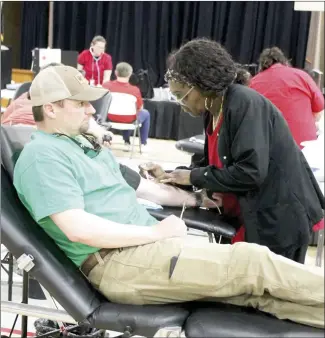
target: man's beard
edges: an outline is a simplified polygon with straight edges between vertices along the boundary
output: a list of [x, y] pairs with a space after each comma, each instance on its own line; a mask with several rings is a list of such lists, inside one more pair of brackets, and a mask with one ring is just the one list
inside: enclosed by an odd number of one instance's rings
[[81, 125], [79, 129], [80, 134], [87, 133], [89, 128], [89, 121], [87, 120], [88, 121], [84, 121]]

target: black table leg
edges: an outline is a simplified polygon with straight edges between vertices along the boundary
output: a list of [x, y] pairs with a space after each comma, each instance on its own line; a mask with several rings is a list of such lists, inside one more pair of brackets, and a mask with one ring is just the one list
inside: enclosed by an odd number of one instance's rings
[[[27, 272], [25, 271], [23, 271], [23, 286], [22, 303], [27, 304], [28, 302], [28, 285], [29, 285], [28, 281], [29, 277]], [[22, 338], [27, 338], [28, 326], [28, 317], [26, 316], [22, 316], [21, 331]]]
[[13, 279], [13, 257], [12, 253], [9, 252], [8, 255], [8, 301], [12, 301], [12, 297]]

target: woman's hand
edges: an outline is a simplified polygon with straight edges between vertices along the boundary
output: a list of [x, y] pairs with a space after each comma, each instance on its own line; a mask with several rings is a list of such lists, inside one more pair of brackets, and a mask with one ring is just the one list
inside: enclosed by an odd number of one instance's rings
[[150, 177], [154, 178], [156, 180], [155, 181], [159, 182], [164, 179], [168, 178], [168, 175], [170, 175], [166, 173], [160, 165], [150, 162], [146, 163], [144, 163], [139, 165], [139, 173], [142, 177], [147, 179]]
[[166, 174], [164, 178], [160, 180], [160, 183], [172, 183], [180, 185], [192, 185], [190, 181], [190, 175], [191, 171], [189, 170], [178, 169], [170, 173]]

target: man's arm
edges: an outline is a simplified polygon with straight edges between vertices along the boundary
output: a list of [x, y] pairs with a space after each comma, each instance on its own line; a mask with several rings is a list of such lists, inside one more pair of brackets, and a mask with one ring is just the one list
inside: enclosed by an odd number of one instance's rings
[[193, 207], [197, 206], [197, 201], [196, 195], [170, 185], [163, 184], [155, 182], [151, 180], [141, 178], [141, 180], [136, 192], [137, 197], [142, 198], [160, 205], [169, 206], [182, 206], [185, 201], [186, 206]]
[[152, 243], [163, 239], [186, 236], [187, 231], [185, 223], [179, 218], [173, 215], [166, 218], [162, 221], [152, 226], [143, 226], [126, 224], [122, 224], [107, 220], [87, 212], [82, 209], [71, 209], [51, 215], [50, 217], [53, 221], [67, 237], [70, 241], [80, 243], [99, 248], [119, 248], [142, 245]]
[[199, 206], [209, 208], [214, 208], [222, 206], [222, 197], [216, 197], [211, 200], [207, 195], [205, 191], [195, 193], [191, 193], [177, 187], [159, 183], [142, 178], [139, 173], [120, 163], [120, 170], [125, 180], [136, 192], [137, 197], [145, 199], [164, 206], [182, 206], [185, 201], [187, 207], [188, 206], [192, 207]]
[[110, 81], [113, 67], [112, 63], [112, 59], [110, 55], [106, 54], [104, 54], [104, 66], [103, 79], [103, 83], [108, 82]]
[[103, 74], [103, 83], [108, 82], [110, 81], [111, 77], [112, 70], [105, 70]]
[[169, 185], [158, 183], [152, 180], [142, 178], [139, 173], [138, 173], [127, 166], [119, 163], [121, 173], [125, 180], [136, 192], [137, 197], [142, 198], [147, 200], [161, 205], [170, 206], [182, 206], [185, 200], [187, 206], [196, 206], [197, 200], [194, 193], [190, 193], [178, 188]]
[[304, 77], [305, 85], [309, 88], [310, 92], [310, 95], [312, 112], [314, 116], [316, 123], [320, 119], [324, 110], [324, 98], [323, 94], [321, 90], [311, 76], [305, 72], [301, 71], [300, 70], [300, 74]]
[[81, 52], [78, 56], [77, 63], [77, 68], [83, 75], [84, 76], [85, 76], [85, 72], [84, 68], [85, 62], [85, 51]]
[[162, 238], [161, 233], [154, 227], [141, 226], [125, 224], [121, 224], [104, 219], [81, 209], [71, 209], [63, 212], [57, 213], [50, 216], [54, 223], [60, 228], [70, 241], [77, 242], [100, 248], [116, 248], [147, 244], [154, 242]]

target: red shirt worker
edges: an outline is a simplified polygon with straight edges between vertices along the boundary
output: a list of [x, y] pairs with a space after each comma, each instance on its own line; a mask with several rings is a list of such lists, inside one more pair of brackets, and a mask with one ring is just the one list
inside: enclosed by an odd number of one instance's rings
[[111, 76], [112, 70], [112, 59], [110, 55], [105, 52], [106, 45], [106, 41], [104, 37], [100, 36], [95, 36], [91, 43], [90, 48], [83, 51], [79, 54], [78, 59], [78, 69], [83, 71], [85, 77], [89, 82], [90, 85], [97, 86], [101, 86], [105, 82], [109, 81]]
[[287, 59], [279, 48], [273, 47], [264, 50], [260, 55], [259, 62], [260, 73], [251, 79], [250, 87], [269, 99], [282, 113], [287, 122], [293, 136], [297, 144], [302, 148], [301, 142], [317, 139], [317, 130], [316, 123], [321, 117], [324, 107], [324, 98], [322, 93], [314, 81], [305, 71], [291, 67]]

